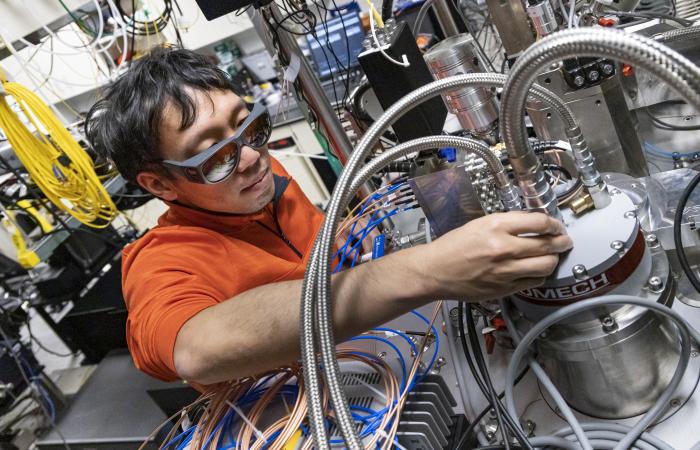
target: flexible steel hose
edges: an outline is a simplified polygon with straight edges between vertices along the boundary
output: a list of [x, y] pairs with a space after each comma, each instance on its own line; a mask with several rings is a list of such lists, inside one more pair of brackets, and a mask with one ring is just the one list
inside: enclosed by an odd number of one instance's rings
[[[359, 167], [369, 155], [384, 130], [409, 110], [435, 96], [453, 89], [470, 86], [490, 87], [503, 85], [506, 76], [497, 74], [469, 74], [446, 78], [433, 82], [413, 92], [400, 100], [385, 112], [367, 131], [353, 153], [337, 183], [327, 209], [325, 220], [317, 238], [307, 271], [302, 289], [300, 330], [302, 358], [304, 363], [304, 374], [309, 393], [309, 417], [317, 449], [329, 449], [325, 432], [319, 374], [316, 365], [317, 347], [314, 338], [316, 323], [318, 327], [318, 336], [330, 396], [334, 406], [339, 427], [349, 448], [361, 448], [354, 423], [347, 407], [347, 400], [338, 381], [338, 368], [334, 353], [335, 342], [333, 335], [329, 296], [330, 288], [330, 269], [331, 249], [340, 214], [353, 192], [349, 186]], [[559, 113], [567, 124], [575, 124], [571, 112], [556, 95], [536, 84], [531, 90], [533, 98], [543, 101]], [[314, 315], [316, 301], [321, 314]]]
[[653, 39], [659, 42], [665, 43], [673, 41], [681, 41], [692, 40], [700, 38], [700, 25], [696, 25], [688, 27], [682, 28], [669, 31], [653, 36]]
[[[335, 412], [337, 422], [349, 448], [353, 448], [348, 437], [340, 426], [340, 408], [348, 404], [343, 389], [338, 381], [339, 371], [335, 354], [335, 341], [333, 337], [331, 307], [320, 301], [322, 295], [326, 295], [331, 290], [326, 287], [324, 281], [330, 283], [330, 279], [326, 280], [318, 275], [323, 268], [329, 268], [327, 263], [320, 263], [324, 258], [321, 248], [325, 235], [320, 232], [311, 254], [309, 264], [302, 289], [301, 334], [302, 344], [302, 357], [305, 368], [304, 373], [310, 405], [309, 412], [316, 448], [327, 448], [327, 436], [323, 423], [323, 413], [320, 382], [316, 365], [316, 353], [313, 334], [308, 332], [317, 324], [320, 336], [318, 340], [329, 392]], [[445, 135], [427, 137], [416, 139], [387, 150], [367, 164], [351, 182], [349, 188], [342, 191], [346, 194], [339, 198], [338, 207], [341, 211], [347, 206], [354, 192], [374, 174], [398, 158], [413, 152], [448, 146], [477, 155], [485, 161], [494, 174], [499, 191], [503, 197], [518, 199], [517, 193], [511, 197], [507, 194], [512, 192], [513, 188], [499, 159], [482, 142], [469, 138]], [[335, 217], [332, 234], [335, 235], [339, 214], [332, 215], [329, 206], [326, 217], [326, 222], [331, 217]], [[350, 430], [356, 433], [353, 417], [349, 417]], [[358, 449], [362, 447], [358, 435], [357, 440]], [[316, 305], [311, 301], [315, 296], [318, 300]]]
[[586, 28], [564, 30], [547, 36], [523, 52], [513, 67], [503, 91], [500, 116], [501, 134], [507, 147], [513, 168], [516, 173], [526, 205], [530, 209], [543, 210], [555, 216], [559, 215], [554, 194], [545, 179], [538, 160], [529, 146], [522, 112], [525, 106], [530, 87], [538, 74], [545, 68], [565, 58], [578, 57], [606, 57], [637, 66], [657, 76], [673, 88], [691, 104], [700, 110], [700, 69], [680, 54], [652, 39], [618, 30], [586, 27]]

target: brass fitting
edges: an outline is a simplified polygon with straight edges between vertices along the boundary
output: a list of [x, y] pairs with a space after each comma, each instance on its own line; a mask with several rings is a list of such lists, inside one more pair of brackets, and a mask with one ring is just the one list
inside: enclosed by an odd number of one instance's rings
[[579, 216], [595, 208], [595, 204], [592, 196], [586, 192], [574, 199], [569, 202], [569, 207], [573, 213], [577, 216]]

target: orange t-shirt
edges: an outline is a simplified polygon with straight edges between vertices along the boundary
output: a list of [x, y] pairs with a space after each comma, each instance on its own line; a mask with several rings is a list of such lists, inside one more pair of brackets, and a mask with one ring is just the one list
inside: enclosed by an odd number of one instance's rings
[[302, 278], [315, 237], [324, 216], [305, 196], [296, 182], [291, 179], [278, 162], [271, 160], [275, 182], [275, 199], [258, 213], [247, 215], [231, 215], [208, 212], [174, 204], [160, 217], [158, 226], [123, 250], [122, 277], [123, 292], [128, 311], [127, 330], [127, 342], [136, 367], [154, 377], [168, 381], [179, 379], [174, 367], [173, 354], [177, 334], [186, 321], [204, 309], [217, 304], [245, 291], [269, 283]]

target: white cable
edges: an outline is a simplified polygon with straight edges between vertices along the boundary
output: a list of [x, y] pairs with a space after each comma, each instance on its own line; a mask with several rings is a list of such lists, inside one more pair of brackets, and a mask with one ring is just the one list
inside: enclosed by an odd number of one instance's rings
[[562, 0], [558, 0], [558, 3], [564, 19], [568, 24], [568, 22], [569, 15], [567, 9]]
[[570, 0], [570, 10], [568, 18], [568, 28], [573, 28], [574, 26], [574, 21], [576, 13], [576, 0]]
[[370, 22], [371, 33], [373, 37], [375, 44], [382, 55], [389, 61], [397, 65], [404, 67], [409, 67], [410, 65], [405, 54], [402, 55], [402, 63], [394, 59], [383, 50], [382, 46], [379, 41], [376, 32], [376, 26], [374, 20], [373, 14], [370, 12], [369, 16]]
[[273, 150], [269, 150], [273, 156], [282, 156], [297, 157], [311, 159], [327, 160], [328, 158], [326, 156], [310, 154], [298, 153], [290, 151]]
[[264, 435], [252, 422], [244, 413], [241, 409], [229, 400], [226, 400], [226, 404], [230, 406], [241, 418], [253, 431], [257, 439], [262, 441], [266, 441], [266, 437]]

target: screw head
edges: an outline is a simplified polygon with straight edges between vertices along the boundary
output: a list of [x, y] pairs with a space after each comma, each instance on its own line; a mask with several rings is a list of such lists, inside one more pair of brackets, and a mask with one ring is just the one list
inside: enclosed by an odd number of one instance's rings
[[617, 324], [613, 317], [609, 316], [607, 316], [602, 319], [601, 318], [601, 323], [602, 327], [605, 332], [610, 332], [614, 331], [617, 327]]
[[603, 74], [608, 75], [612, 74], [614, 67], [612, 64], [604, 64], [601, 68], [601, 72], [602, 70]]
[[624, 250], [625, 247], [623, 242], [619, 240], [614, 240], [610, 245], [610, 247], [614, 250], [619, 252], [623, 250]]
[[576, 279], [582, 279], [586, 277], [587, 275], [587, 270], [585, 266], [580, 264], [578, 264], [573, 266], [572, 271], [573, 274]]
[[436, 368], [440, 368], [446, 365], [446, 359], [443, 357], [438, 357], [436, 361], [435, 366]]
[[583, 85], [585, 82], [584, 76], [578, 75], [574, 77], [573, 81], [574, 85], [579, 86], [577, 87], [583, 86]]
[[651, 290], [655, 292], [662, 290], [664, 285], [663, 281], [660, 277], [656, 276], [651, 276], [648, 281], [648, 285]]
[[610, 190], [610, 194], [613, 195], [617, 195], [621, 194], [621, 191], [617, 188], [613, 188]]
[[625, 218], [636, 218], [636, 212], [634, 211], [626, 211], [624, 215]]
[[656, 246], [658, 243], [658, 239], [657, 235], [653, 234], [648, 234], [645, 239], [646, 239], [646, 242], [651, 246]]
[[699, 354], [697, 350], [694, 350], [690, 352], [690, 357], [694, 358], [698, 357]]
[[377, 354], [378, 358], [382, 359], [386, 359], [385, 358], [387, 354], [387, 353], [383, 351]]
[[591, 81], [597, 81], [600, 77], [600, 73], [594, 69], [587, 74], [587, 78]]
[[670, 406], [673, 408], [678, 408], [681, 404], [681, 400], [676, 398], [675, 398], [670, 401]]

